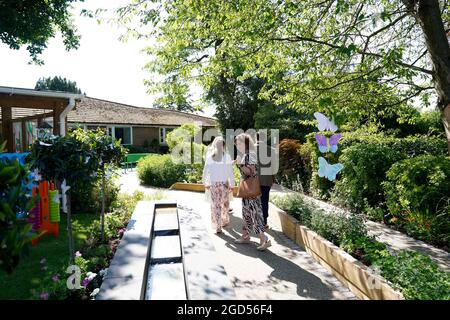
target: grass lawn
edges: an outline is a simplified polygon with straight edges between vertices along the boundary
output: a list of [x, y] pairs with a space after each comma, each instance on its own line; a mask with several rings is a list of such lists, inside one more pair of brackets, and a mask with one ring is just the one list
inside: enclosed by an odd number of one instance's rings
[[[41, 269], [40, 258], [45, 258], [48, 266], [55, 267], [67, 264], [69, 256], [66, 216], [62, 214], [60, 225], [60, 232], [57, 239], [51, 235], [43, 237], [36, 246], [30, 246], [29, 255], [22, 257], [19, 264], [11, 275], [0, 272], [0, 300], [9, 299], [29, 299], [32, 297], [31, 290], [40, 284], [41, 278], [44, 273]], [[76, 251], [80, 248], [87, 236], [86, 227], [90, 225], [93, 220], [99, 219], [99, 215], [89, 214], [73, 214], [73, 222], [78, 223], [80, 227], [78, 232], [74, 233]]]

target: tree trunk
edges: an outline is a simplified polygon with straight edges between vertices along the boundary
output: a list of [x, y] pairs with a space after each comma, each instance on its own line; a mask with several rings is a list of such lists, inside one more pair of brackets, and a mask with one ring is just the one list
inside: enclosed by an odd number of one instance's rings
[[444, 125], [447, 141], [448, 151], [450, 155], [450, 104], [448, 104], [442, 111], [442, 120]]
[[101, 238], [102, 244], [104, 241], [104, 233], [105, 215], [105, 175], [103, 172], [102, 177], [102, 200], [101, 219]]
[[449, 41], [446, 34], [442, 18], [438, 0], [419, 0], [418, 5], [416, 0], [404, 0], [409, 10], [413, 12], [424, 33], [427, 48], [432, 61], [434, 74], [433, 78], [438, 98], [437, 106], [442, 113], [442, 120], [445, 128], [448, 144], [449, 155], [450, 153], [450, 132], [449, 128], [450, 118], [449, 112], [450, 98], [450, 48]]

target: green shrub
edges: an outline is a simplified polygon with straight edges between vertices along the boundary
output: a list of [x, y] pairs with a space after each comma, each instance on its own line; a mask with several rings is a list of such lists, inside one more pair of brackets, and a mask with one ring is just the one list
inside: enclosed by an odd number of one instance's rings
[[418, 252], [410, 251], [405, 250], [393, 255], [385, 255], [381, 256], [373, 262], [373, 266], [380, 270], [383, 277], [392, 283], [394, 287], [400, 290], [406, 299], [415, 300], [450, 300], [450, 273], [442, 271], [438, 268], [437, 264], [431, 260], [431, 258]]
[[[28, 252], [28, 246], [35, 233], [31, 230], [31, 226], [27, 220], [27, 214], [34, 205], [37, 197], [30, 198], [26, 185], [31, 183], [29, 176], [29, 170], [28, 166], [20, 164], [18, 160], [12, 160], [2, 159], [0, 162], [0, 261], [0, 271], [4, 271], [11, 274], [19, 262], [21, 256]], [[0, 144], [0, 152], [3, 152], [5, 143]]]
[[406, 299], [417, 299], [426, 300], [435, 299], [450, 300], [450, 273], [440, 270], [435, 262], [425, 255], [417, 252], [402, 250], [397, 252], [389, 248], [383, 243], [376, 241], [374, 237], [368, 236], [364, 225], [364, 221], [360, 215], [349, 215], [333, 212], [327, 213], [304, 201], [301, 195], [292, 194], [284, 197], [275, 197], [272, 201], [278, 206], [300, 220], [305, 225], [325, 238], [339, 246], [344, 250], [351, 254], [368, 266], [379, 271], [384, 278], [391, 282], [392, 286], [401, 291]]
[[276, 179], [283, 185], [293, 190], [296, 190], [304, 192], [309, 192], [309, 188], [312, 174], [311, 161], [312, 145], [309, 143], [300, 144], [299, 141], [291, 139], [285, 139], [280, 142], [279, 149], [279, 155], [280, 167]]
[[302, 224], [313, 230], [325, 238], [339, 246], [340, 244], [353, 239], [365, 236], [367, 232], [365, 227], [363, 218], [361, 215], [351, 214], [350, 215], [340, 211], [336, 212], [328, 213], [309, 204], [298, 194], [293, 194], [282, 197], [274, 197], [272, 200], [273, 203], [297, 219]]
[[344, 150], [339, 160], [344, 166], [341, 179], [336, 184], [333, 194], [333, 201], [346, 206], [355, 211], [363, 211], [367, 206], [374, 207], [384, 203], [384, 194], [381, 184], [385, 179], [385, 175], [392, 164], [406, 157], [406, 155], [385, 145], [375, 144], [366, 144], [360, 143], [352, 146]]
[[436, 244], [450, 246], [450, 215], [448, 210], [450, 199], [450, 158], [443, 156], [435, 156], [425, 155], [401, 161], [393, 165], [387, 173], [387, 180], [382, 184], [385, 191], [387, 204], [390, 213], [394, 216], [393, 220], [405, 228], [408, 234]]
[[271, 200], [274, 204], [291, 215], [298, 220], [302, 225], [309, 226], [310, 224], [312, 212], [311, 208], [304, 202], [303, 198], [296, 194], [288, 195], [280, 197], [276, 196], [272, 197]]
[[[86, 184], [82, 189], [81, 187], [75, 188], [71, 195], [71, 204], [73, 213], [97, 213], [101, 211], [101, 205], [102, 201], [101, 196], [101, 180], [97, 180], [91, 184]], [[115, 183], [113, 178], [106, 178], [105, 185], [105, 211], [107, 212], [111, 210], [111, 206], [114, 201], [116, 201], [120, 190], [120, 187]]]
[[334, 212], [328, 213], [322, 210], [313, 210], [311, 221], [309, 227], [328, 240], [339, 246], [352, 240], [366, 235], [366, 230], [363, 219], [361, 215], [352, 214], [348, 215], [340, 212]]
[[176, 182], [185, 180], [186, 165], [182, 164], [177, 164], [173, 162], [170, 155], [151, 155], [140, 159], [137, 166], [137, 173], [140, 180], [143, 184], [160, 187], [169, 187]]

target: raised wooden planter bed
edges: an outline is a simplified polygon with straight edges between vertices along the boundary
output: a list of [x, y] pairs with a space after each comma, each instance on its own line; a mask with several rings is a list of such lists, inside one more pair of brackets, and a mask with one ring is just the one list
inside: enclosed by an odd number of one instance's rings
[[393, 289], [384, 278], [372, 272], [369, 268], [353, 257], [329, 241], [320, 236], [315, 232], [300, 224], [298, 220], [293, 217], [271, 203], [271, 212], [276, 214], [280, 220], [282, 230], [284, 234], [303, 248], [317, 261], [328, 270], [354, 293], [359, 299], [374, 300], [402, 300], [404, 299], [401, 293]]

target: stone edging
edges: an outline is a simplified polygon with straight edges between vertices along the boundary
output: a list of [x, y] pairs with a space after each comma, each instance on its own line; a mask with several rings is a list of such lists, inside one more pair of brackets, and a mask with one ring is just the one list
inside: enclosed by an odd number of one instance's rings
[[278, 214], [283, 232], [287, 237], [294, 241], [313, 257], [317, 261], [328, 270], [339, 280], [353, 292], [358, 298], [368, 300], [404, 300], [401, 293], [393, 289], [385, 279], [378, 275], [373, 273], [369, 268], [353, 257], [332, 243], [308, 228], [300, 224], [299, 221], [274, 205], [270, 202], [271, 211]]

